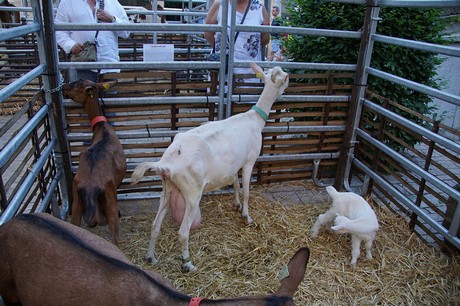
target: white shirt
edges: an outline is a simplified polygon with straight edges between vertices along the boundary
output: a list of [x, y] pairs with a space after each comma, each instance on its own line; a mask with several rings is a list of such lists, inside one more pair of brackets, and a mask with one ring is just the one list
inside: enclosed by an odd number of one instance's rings
[[[245, 61], [261, 61], [262, 57], [261, 34], [260, 32], [240, 32], [234, 46], [234, 60]], [[261, 0], [249, 0], [249, 8], [243, 25], [261, 25], [264, 20], [262, 9], [263, 6]], [[221, 33], [216, 31], [215, 38], [215, 47], [216, 53], [220, 53], [220, 47]], [[233, 73], [252, 73], [252, 70], [248, 68], [235, 68]], [[237, 11], [236, 16], [235, 24], [240, 24], [244, 14]], [[217, 17], [218, 24], [222, 24], [222, 5], [221, 3]], [[231, 1], [229, 1], [228, 10], [228, 22], [230, 23], [232, 11]], [[227, 36], [227, 48], [229, 44], [229, 36]], [[228, 33], [230, 33], [230, 25], [228, 25]]]
[[[97, 17], [90, 7], [86, 0], [61, 0], [59, 4], [55, 18], [55, 23], [97, 23]], [[97, 38], [97, 60], [101, 62], [119, 62], [118, 37], [127, 38], [131, 35], [129, 31], [99, 31]], [[94, 41], [96, 31], [57, 31], [56, 34], [57, 43], [66, 53], [70, 53], [73, 46], [77, 43], [83, 44], [86, 41]], [[115, 23], [129, 23], [129, 20], [124, 9], [117, 0], [104, 0], [104, 10], [116, 17]], [[115, 72], [119, 72], [119, 69], [103, 69], [100, 73]], [[95, 6], [98, 7], [98, 2]]]

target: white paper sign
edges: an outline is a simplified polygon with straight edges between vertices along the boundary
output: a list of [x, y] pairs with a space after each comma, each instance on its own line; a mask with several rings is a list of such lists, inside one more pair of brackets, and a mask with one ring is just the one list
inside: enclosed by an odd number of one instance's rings
[[174, 61], [174, 45], [172, 44], [143, 44], [143, 61]]

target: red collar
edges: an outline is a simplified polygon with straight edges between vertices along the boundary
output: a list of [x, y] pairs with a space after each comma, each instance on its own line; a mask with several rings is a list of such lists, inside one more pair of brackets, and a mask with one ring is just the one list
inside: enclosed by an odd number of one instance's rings
[[190, 301], [189, 306], [199, 306], [200, 303], [203, 298], [197, 297], [193, 298]]
[[91, 121], [91, 128], [93, 129], [96, 124], [100, 122], [107, 122], [107, 118], [104, 116], [98, 116], [94, 117]]

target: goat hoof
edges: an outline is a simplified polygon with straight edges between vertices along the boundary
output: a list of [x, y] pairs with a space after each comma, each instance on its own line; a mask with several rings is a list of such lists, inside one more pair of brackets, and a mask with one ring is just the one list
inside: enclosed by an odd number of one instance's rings
[[233, 207], [235, 211], [242, 211], [242, 205], [240, 204], [234, 204]]
[[188, 272], [196, 270], [196, 267], [190, 262], [192, 261], [187, 261], [189, 262], [184, 263], [182, 267], [182, 271], [184, 272]]
[[158, 262], [159, 261], [152, 257], [146, 257], [145, 259], [147, 263], [152, 264], [157, 264]]

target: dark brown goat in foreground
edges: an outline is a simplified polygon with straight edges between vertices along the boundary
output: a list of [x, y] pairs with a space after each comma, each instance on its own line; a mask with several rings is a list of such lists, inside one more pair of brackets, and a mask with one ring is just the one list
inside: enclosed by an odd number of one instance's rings
[[[94, 306], [107, 305], [197, 305], [192, 303], [192, 298], [177, 291], [171, 284], [158, 274], [142, 270], [132, 264], [117, 247], [104, 239], [85, 230], [46, 214], [21, 214], [0, 227], [0, 294], [6, 304], [39, 305]], [[275, 295], [242, 297], [232, 299], [212, 300], [204, 299], [197, 302], [201, 305], [261, 305], [295, 305], [292, 298], [304, 276], [310, 252], [308, 248], [300, 248], [288, 263], [289, 275], [281, 281], [281, 287]]]
[[117, 189], [124, 177], [127, 169], [126, 158], [121, 144], [113, 128], [104, 116], [98, 100], [98, 91], [107, 90], [117, 82], [97, 83], [87, 80], [80, 80], [62, 86], [63, 95], [84, 106], [93, 131], [92, 144], [79, 155], [79, 166], [73, 182], [73, 201], [71, 223], [80, 226], [82, 216], [89, 227], [108, 224], [112, 235], [112, 242], [118, 246], [119, 242], [119, 213], [117, 201]]

